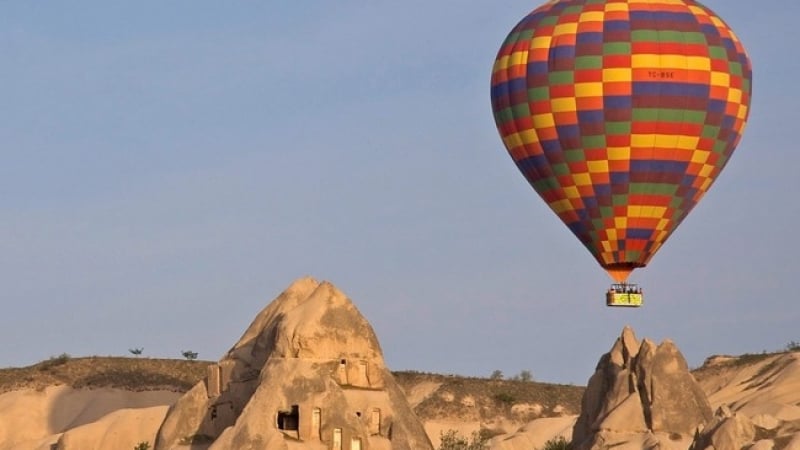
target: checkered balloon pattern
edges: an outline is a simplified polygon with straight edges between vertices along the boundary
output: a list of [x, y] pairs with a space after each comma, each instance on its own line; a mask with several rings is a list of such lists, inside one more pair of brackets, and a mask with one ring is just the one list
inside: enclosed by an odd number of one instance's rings
[[742, 45], [728, 26], [708, 8], [692, 0], [555, 0], [535, 9], [512, 30], [500, 49], [492, 72], [491, 99], [497, 128], [514, 162], [535, 190], [615, 280], [624, 281], [634, 268], [644, 267], [711, 186], [739, 143], [748, 116], [751, 93], [751, 64]]

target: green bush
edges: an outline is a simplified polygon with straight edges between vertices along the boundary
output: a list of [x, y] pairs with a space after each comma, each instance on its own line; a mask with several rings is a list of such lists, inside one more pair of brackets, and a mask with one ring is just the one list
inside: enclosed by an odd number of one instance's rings
[[64, 353], [60, 354], [62, 355], [55, 356], [51, 356], [48, 360], [44, 361], [39, 364], [39, 370], [46, 371], [50, 369], [67, 363], [71, 358], [70, 354]]
[[570, 442], [567, 441], [563, 436], [559, 436], [559, 437], [551, 439], [545, 442], [544, 446], [542, 450], [571, 450], [572, 447]]
[[178, 443], [181, 445], [206, 444], [214, 442], [214, 438], [210, 436], [203, 434], [193, 434], [195, 435], [186, 436], [180, 439]]
[[516, 400], [514, 396], [512, 394], [505, 392], [498, 392], [500, 393], [496, 393], [493, 397], [495, 401], [502, 404], [509, 405], [513, 404]]
[[149, 443], [150, 442], [144, 441], [139, 443], [134, 447], [134, 450], [149, 450], [151, 447]]
[[480, 431], [476, 431], [472, 433], [471, 438], [467, 438], [461, 435], [458, 431], [452, 429], [445, 432], [440, 433], [441, 444], [437, 450], [488, 450], [487, 442], [489, 438], [488, 434]]

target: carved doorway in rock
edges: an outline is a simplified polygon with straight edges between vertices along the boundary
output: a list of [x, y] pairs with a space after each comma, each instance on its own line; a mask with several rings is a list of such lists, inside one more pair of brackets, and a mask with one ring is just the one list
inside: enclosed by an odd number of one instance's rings
[[299, 405], [292, 405], [289, 411], [278, 411], [277, 416], [277, 428], [286, 434], [299, 439]]
[[312, 424], [311, 433], [312, 439], [317, 440], [321, 439], [321, 408], [314, 408], [312, 412]]

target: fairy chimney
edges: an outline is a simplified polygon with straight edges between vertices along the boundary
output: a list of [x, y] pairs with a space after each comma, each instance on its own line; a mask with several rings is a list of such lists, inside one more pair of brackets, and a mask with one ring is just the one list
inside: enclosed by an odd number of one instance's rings
[[282, 449], [295, 448], [351, 450], [387, 449], [406, 450], [432, 450], [432, 446], [421, 424], [413, 412], [384, 362], [379, 344], [373, 329], [348, 298], [330, 283], [304, 278], [297, 281], [260, 312], [240, 339], [219, 363], [211, 366], [205, 379], [196, 385], [173, 405], [159, 429], [155, 450], [171, 450], [187, 444], [206, 444], [210, 450]]

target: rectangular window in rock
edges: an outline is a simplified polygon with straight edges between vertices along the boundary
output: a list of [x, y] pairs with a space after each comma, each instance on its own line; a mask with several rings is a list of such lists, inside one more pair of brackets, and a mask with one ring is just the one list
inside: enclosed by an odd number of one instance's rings
[[311, 431], [313, 439], [320, 439], [321, 437], [320, 433], [321, 433], [321, 408], [314, 408], [312, 414], [312, 431]]
[[342, 430], [341, 428], [337, 428], [333, 430], [333, 450], [342, 450]]
[[371, 434], [376, 435], [380, 434], [381, 411], [378, 407], [372, 410], [370, 419], [369, 428]]
[[221, 376], [220, 365], [214, 364], [207, 367], [207, 393], [209, 398], [215, 398], [221, 395]]
[[337, 373], [338, 381], [340, 385], [348, 385], [347, 367], [347, 363], [345, 359], [341, 359], [337, 369]]

